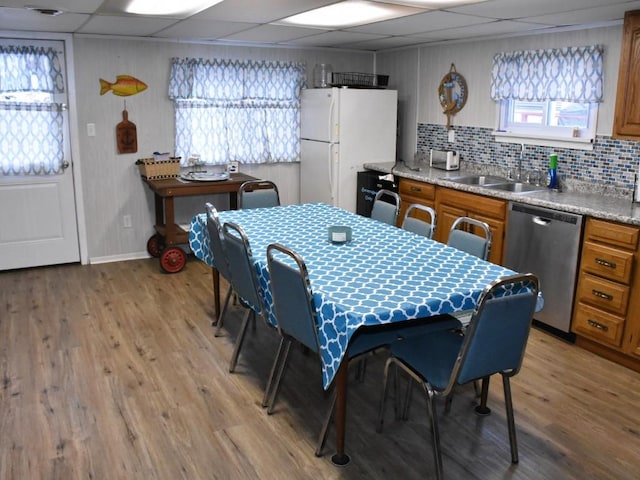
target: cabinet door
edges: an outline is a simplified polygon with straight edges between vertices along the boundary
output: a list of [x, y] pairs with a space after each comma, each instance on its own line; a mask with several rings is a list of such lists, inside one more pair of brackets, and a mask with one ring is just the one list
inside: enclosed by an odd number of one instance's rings
[[640, 135], [640, 10], [625, 12], [623, 33], [615, 110], [614, 128], [613, 137], [620, 138], [637, 139]]
[[505, 230], [505, 222], [481, 215], [470, 212], [469, 216], [483, 222], [487, 223], [490, 228], [492, 236], [492, 243], [488, 260], [493, 263], [500, 265], [503, 264], [504, 240]]
[[468, 215], [466, 211], [446, 204], [440, 204], [437, 211], [437, 224], [434, 239], [442, 243], [447, 243], [451, 227], [457, 218]]

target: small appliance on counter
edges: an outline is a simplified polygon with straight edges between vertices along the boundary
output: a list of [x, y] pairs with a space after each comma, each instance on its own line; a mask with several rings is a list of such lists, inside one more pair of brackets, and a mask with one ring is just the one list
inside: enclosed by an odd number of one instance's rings
[[459, 157], [457, 151], [447, 151], [431, 149], [430, 152], [430, 165], [431, 167], [449, 171], [459, 169]]

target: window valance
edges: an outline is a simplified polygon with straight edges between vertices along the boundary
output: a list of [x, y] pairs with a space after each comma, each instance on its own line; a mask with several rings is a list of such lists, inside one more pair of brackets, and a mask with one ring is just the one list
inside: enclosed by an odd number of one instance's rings
[[570, 47], [544, 50], [534, 50], [499, 53], [494, 56], [491, 83], [491, 98], [495, 100], [548, 101], [564, 101], [580, 103], [601, 103], [603, 99], [603, 46]]
[[200, 101], [212, 104], [225, 105], [244, 103], [258, 103], [289, 102], [298, 103], [305, 76], [304, 64], [260, 61], [245, 61], [218, 59], [211, 60], [187, 58], [172, 58], [169, 91], [169, 97], [174, 100]]
[[64, 80], [60, 58], [56, 50], [50, 47], [26, 46], [13, 46], [0, 46], [0, 92], [44, 92], [52, 94], [64, 93]]

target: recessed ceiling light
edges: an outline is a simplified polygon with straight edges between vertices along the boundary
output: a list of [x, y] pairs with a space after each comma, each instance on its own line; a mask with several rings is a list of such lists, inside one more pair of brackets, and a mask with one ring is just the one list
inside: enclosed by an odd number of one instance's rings
[[223, 0], [132, 0], [125, 9], [128, 13], [146, 15], [163, 15], [184, 14], [195, 13], [210, 7], [222, 1]]
[[283, 23], [308, 26], [313, 27], [336, 28], [360, 25], [409, 15], [423, 11], [421, 10], [404, 6], [382, 3], [373, 2], [365, 0], [348, 0], [342, 2], [330, 5], [298, 14], [284, 19], [277, 23]]

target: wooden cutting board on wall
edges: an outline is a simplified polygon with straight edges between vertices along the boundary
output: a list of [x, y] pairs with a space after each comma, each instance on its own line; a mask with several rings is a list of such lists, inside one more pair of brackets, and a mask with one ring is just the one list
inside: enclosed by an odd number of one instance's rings
[[137, 132], [136, 125], [128, 120], [128, 113], [126, 109], [122, 113], [123, 118], [122, 122], [118, 123], [116, 127], [116, 134], [118, 153], [122, 154], [129, 153], [137, 153]]

